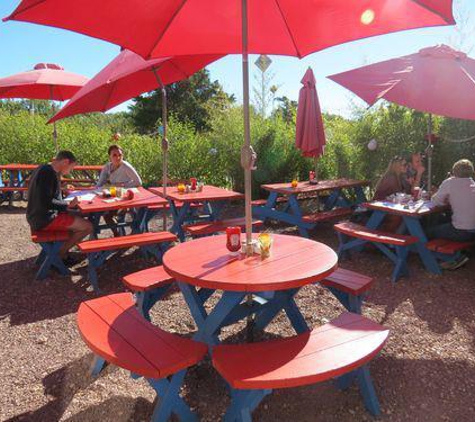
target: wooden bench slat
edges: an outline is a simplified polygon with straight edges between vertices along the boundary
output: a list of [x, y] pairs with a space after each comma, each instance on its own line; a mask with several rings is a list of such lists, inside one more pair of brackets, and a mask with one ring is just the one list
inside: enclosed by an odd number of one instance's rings
[[[169, 203], [165, 203], [167, 204], [152, 205], [147, 207], [148, 209], [153, 210], [157, 210], [170, 209], [170, 207]], [[203, 207], [204, 203], [191, 203], [190, 206], [191, 209], [195, 209]], [[182, 208], [184, 204], [183, 202], [177, 201], [175, 203], [175, 207], [178, 208]]]
[[[251, 205], [254, 206], [265, 206], [267, 202], [267, 199], [259, 199], [251, 201]], [[276, 200], [277, 204], [278, 203], [288, 202], [288, 197], [284, 196], [279, 196]]]
[[390, 331], [382, 326], [359, 315], [348, 313], [344, 313], [335, 320], [308, 333], [289, 338], [249, 344], [216, 346], [213, 352], [213, 365], [234, 388], [245, 389], [267, 389], [295, 387], [319, 382], [342, 375], [368, 362], [382, 349]]
[[[206, 345], [168, 333], [153, 325], [140, 316], [135, 308], [131, 293], [122, 293], [103, 297], [84, 302], [80, 306], [78, 314], [78, 325], [82, 336], [91, 349], [98, 355], [115, 364], [143, 376], [155, 378], [163, 378], [189, 366], [199, 361], [206, 352]], [[186, 349], [185, 344], [191, 346]]]
[[[245, 218], [233, 218], [235, 219], [230, 219], [211, 222], [198, 223], [194, 224], [184, 225], [183, 230], [191, 235], [197, 236], [198, 235], [206, 235], [215, 233], [225, 231], [227, 227], [236, 226], [243, 228], [246, 226]], [[253, 228], [259, 227], [263, 225], [263, 222], [260, 220], [253, 220], [252, 223]]]
[[334, 225], [334, 229], [339, 232], [348, 236], [379, 243], [390, 244], [398, 246], [406, 246], [417, 243], [419, 241], [417, 237], [408, 235], [397, 234], [368, 228], [364, 226], [350, 222], [343, 222]]
[[357, 296], [366, 291], [372, 286], [374, 279], [371, 277], [342, 268], [339, 268], [320, 282], [322, 285], [335, 288], [342, 291], [352, 294]]
[[16, 187], [7, 186], [3, 187], [0, 187], [0, 191], [5, 192], [25, 192], [29, 189], [26, 187]]
[[163, 285], [169, 284], [174, 281], [174, 278], [169, 275], [164, 269], [163, 266], [158, 266], [150, 268], [141, 271], [135, 272], [123, 277], [123, 281], [126, 286], [133, 291], [145, 291], [153, 289], [159, 287]]
[[337, 208], [333, 210], [316, 213], [302, 216], [302, 220], [305, 222], [312, 223], [316, 223], [328, 221], [335, 219], [352, 215], [353, 211], [351, 208]]
[[177, 240], [177, 236], [167, 231], [163, 231], [161, 232], [152, 233], [152, 232], [130, 235], [111, 238], [92, 240], [85, 241], [78, 244], [79, 249], [84, 253], [88, 253], [100, 251], [113, 250], [127, 248], [134, 246], [142, 246], [150, 244], [155, 244], [163, 242], [172, 242]]
[[460, 251], [464, 250], [469, 249], [475, 246], [475, 241], [471, 242], [459, 242], [446, 239], [435, 239], [430, 241], [426, 245], [427, 249], [432, 251], [441, 253], [446, 254], [454, 254]]

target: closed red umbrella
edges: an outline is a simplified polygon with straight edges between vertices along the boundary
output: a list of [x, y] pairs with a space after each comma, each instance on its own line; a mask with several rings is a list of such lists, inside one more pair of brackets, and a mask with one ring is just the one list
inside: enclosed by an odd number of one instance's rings
[[[263, 0], [259, 1], [239, 0], [164, 0], [160, 1], [126, 0], [77, 0], [68, 2], [56, 0], [23, 0], [8, 18], [64, 28], [113, 42], [136, 52], [145, 57], [152, 57], [191, 54], [243, 54], [243, 84], [244, 144], [241, 161], [245, 172], [246, 241], [250, 243], [252, 227], [251, 202], [251, 171], [253, 164], [250, 136], [248, 53], [280, 54], [301, 57], [313, 52], [348, 41], [401, 30], [421, 27], [453, 24], [452, 0], [368, 0], [353, 2], [346, 0], [319, 1], [311, 0]], [[248, 253], [253, 248], [249, 244]]]
[[220, 55], [199, 55], [172, 57], [146, 60], [134, 52], [128, 50], [124, 50], [94, 77], [87, 82], [59, 112], [49, 121], [52, 122], [69, 116], [97, 111], [106, 111], [123, 102], [158, 87], [162, 88], [163, 112], [162, 120], [164, 130], [162, 146], [163, 152], [163, 184], [166, 193], [167, 177], [167, 158], [168, 142], [166, 138], [167, 128], [167, 109], [165, 85], [187, 78], [210, 63], [223, 56]]
[[[454, 118], [475, 120], [475, 60], [469, 57], [465, 53], [457, 51], [446, 45], [425, 48], [414, 54], [400, 57], [329, 76], [330, 79], [349, 89], [369, 104], [372, 105], [380, 99], [384, 99], [416, 110]], [[430, 190], [431, 180], [431, 115], [429, 115], [429, 158], [428, 185]]]
[[[88, 81], [88, 78], [71, 72], [66, 72], [60, 65], [40, 63], [35, 66], [33, 70], [20, 73], [0, 79], [0, 98], [17, 98], [62, 101], [69, 99]], [[56, 126], [55, 124], [53, 134], [56, 151], [58, 151], [57, 136]]]
[[314, 157], [316, 170], [317, 159], [323, 154], [326, 141], [322, 116], [316, 88], [316, 79], [310, 66], [301, 81], [303, 86], [300, 90], [297, 114], [296, 129], [296, 146], [301, 150], [303, 155], [307, 157]]

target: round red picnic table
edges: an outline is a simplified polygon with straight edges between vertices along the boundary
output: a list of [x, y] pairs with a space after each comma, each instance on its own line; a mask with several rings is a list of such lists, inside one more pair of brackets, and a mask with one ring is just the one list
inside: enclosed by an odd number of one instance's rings
[[264, 260], [257, 254], [250, 257], [244, 255], [232, 256], [226, 247], [226, 235], [221, 235], [202, 238], [183, 243], [167, 251], [163, 260], [163, 265], [167, 272], [178, 280], [200, 287], [229, 291], [250, 292], [256, 292], [282, 290], [300, 287], [322, 280], [336, 269], [338, 259], [336, 253], [327, 245], [304, 238], [295, 236], [272, 234], [273, 243], [270, 257]]
[[[295, 296], [301, 287], [323, 280], [337, 268], [337, 254], [329, 246], [304, 238], [285, 235], [272, 235], [273, 241], [270, 258], [262, 259], [259, 254], [248, 257], [243, 254], [232, 256], [226, 247], [226, 235], [219, 235], [192, 240], [169, 249], [164, 255], [163, 264], [166, 271], [177, 280], [178, 284], [198, 328], [194, 338], [212, 345], [219, 344], [219, 332], [224, 326], [233, 324], [252, 314], [255, 315], [255, 328], [264, 329], [280, 311], [284, 310], [296, 332], [301, 333], [307, 331], [308, 327], [294, 300]], [[210, 311], [204, 304], [218, 289], [223, 293]]]

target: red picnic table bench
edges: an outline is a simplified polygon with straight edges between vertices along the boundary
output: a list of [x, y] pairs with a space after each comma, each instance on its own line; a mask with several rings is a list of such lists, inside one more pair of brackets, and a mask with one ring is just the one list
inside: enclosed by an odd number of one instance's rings
[[[299, 182], [295, 188], [289, 183], [264, 184], [260, 187], [270, 193], [267, 200], [263, 205], [262, 200], [253, 201], [253, 215], [264, 221], [270, 219], [297, 226], [300, 234], [305, 237], [309, 237], [308, 230], [312, 229], [319, 223], [340, 219], [353, 213], [352, 207], [367, 200], [363, 189], [370, 182], [348, 179], [323, 180], [315, 184], [308, 181]], [[324, 211], [305, 215], [300, 206], [300, 200], [318, 197], [322, 194], [331, 192], [324, 202]], [[354, 199], [350, 198], [346, 191], [351, 192]], [[277, 207], [284, 204], [282, 210]]]

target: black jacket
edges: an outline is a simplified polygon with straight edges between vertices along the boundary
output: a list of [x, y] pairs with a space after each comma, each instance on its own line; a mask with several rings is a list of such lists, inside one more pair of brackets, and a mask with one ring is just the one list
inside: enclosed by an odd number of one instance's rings
[[33, 231], [39, 230], [45, 228], [56, 216], [59, 212], [67, 210], [68, 203], [63, 201], [60, 188], [59, 176], [50, 164], [46, 164], [41, 166], [34, 171], [30, 179], [28, 186], [28, 202], [26, 216], [28, 223]]

